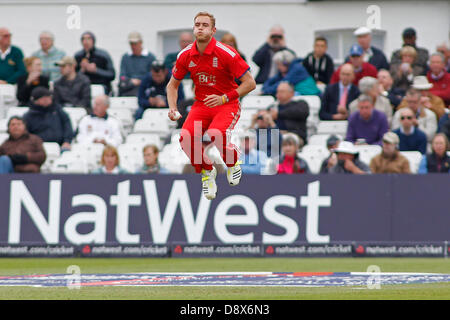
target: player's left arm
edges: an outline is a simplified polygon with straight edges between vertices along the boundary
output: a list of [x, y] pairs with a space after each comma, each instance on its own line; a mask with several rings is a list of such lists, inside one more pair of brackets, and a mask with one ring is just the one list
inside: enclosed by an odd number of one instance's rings
[[241, 83], [238, 88], [226, 94], [222, 95], [208, 95], [204, 100], [205, 105], [209, 107], [213, 107], [225, 104], [234, 99], [239, 98], [247, 94], [256, 88], [256, 83], [252, 75], [247, 70], [239, 79]]

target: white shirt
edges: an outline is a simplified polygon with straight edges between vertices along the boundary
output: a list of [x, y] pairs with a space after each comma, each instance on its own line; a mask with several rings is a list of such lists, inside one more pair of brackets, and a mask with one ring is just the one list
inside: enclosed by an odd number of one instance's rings
[[0, 56], [3, 61], [9, 53], [10, 55], [11, 50], [11, 46], [4, 52], [3, 53], [0, 49]]
[[79, 123], [78, 128], [77, 143], [92, 143], [96, 139], [104, 139], [106, 143], [115, 147], [116, 147], [122, 143], [123, 139], [121, 132], [121, 124], [119, 120], [115, 118], [108, 115], [106, 119], [91, 115], [86, 115], [88, 116], [83, 117]]

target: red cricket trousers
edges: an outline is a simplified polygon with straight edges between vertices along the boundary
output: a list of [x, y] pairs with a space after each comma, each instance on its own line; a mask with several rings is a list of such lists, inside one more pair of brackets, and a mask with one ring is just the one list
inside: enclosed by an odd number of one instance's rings
[[240, 116], [241, 109], [238, 101], [210, 108], [200, 102], [195, 101], [185, 121], [181, 131], [180, 142], [182, 148], [189, 158], [197, 173], [200, 173], [202, 169], [208, 170], [212, 170], [212, 162], [204, 153], [204, 147], [202, 142], [202, 138], [206, 131], [212, 141], [219, 151], [225, 163], [228, 167], [234, 166], [239, 157], [239, 152], [237, 147], [230, 142], [231, 134]]

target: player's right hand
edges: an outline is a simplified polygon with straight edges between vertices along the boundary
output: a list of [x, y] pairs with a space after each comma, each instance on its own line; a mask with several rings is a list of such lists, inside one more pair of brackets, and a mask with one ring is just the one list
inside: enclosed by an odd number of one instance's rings
[[179, 120], [182, 116], [181, 115], [178, 111], [179, 110], [174, 109], [170, 109], [168, 113], [168, 116], [170, 120], [175, 121]]

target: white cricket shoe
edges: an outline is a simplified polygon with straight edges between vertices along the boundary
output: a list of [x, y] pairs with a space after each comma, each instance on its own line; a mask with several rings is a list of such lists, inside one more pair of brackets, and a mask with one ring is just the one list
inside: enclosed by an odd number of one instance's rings
[[212, 170], [206, 170], [202, 169], [201, 173], [202, 177], [202, 190], [204, 195], [208, 200], [212, 200], [216, 197], [217, 187], [215, 180], [217, 175], [217, 171], [215, 167], [214, 166]]
[[234, 166], [227, 169], [227, 179], [230, 185], [231, 186], [235, 186], [239, 184], [242, 176], [242, 171], [240, 165], [241, 163], [242, 165], [242, 161], [238, 160]]

